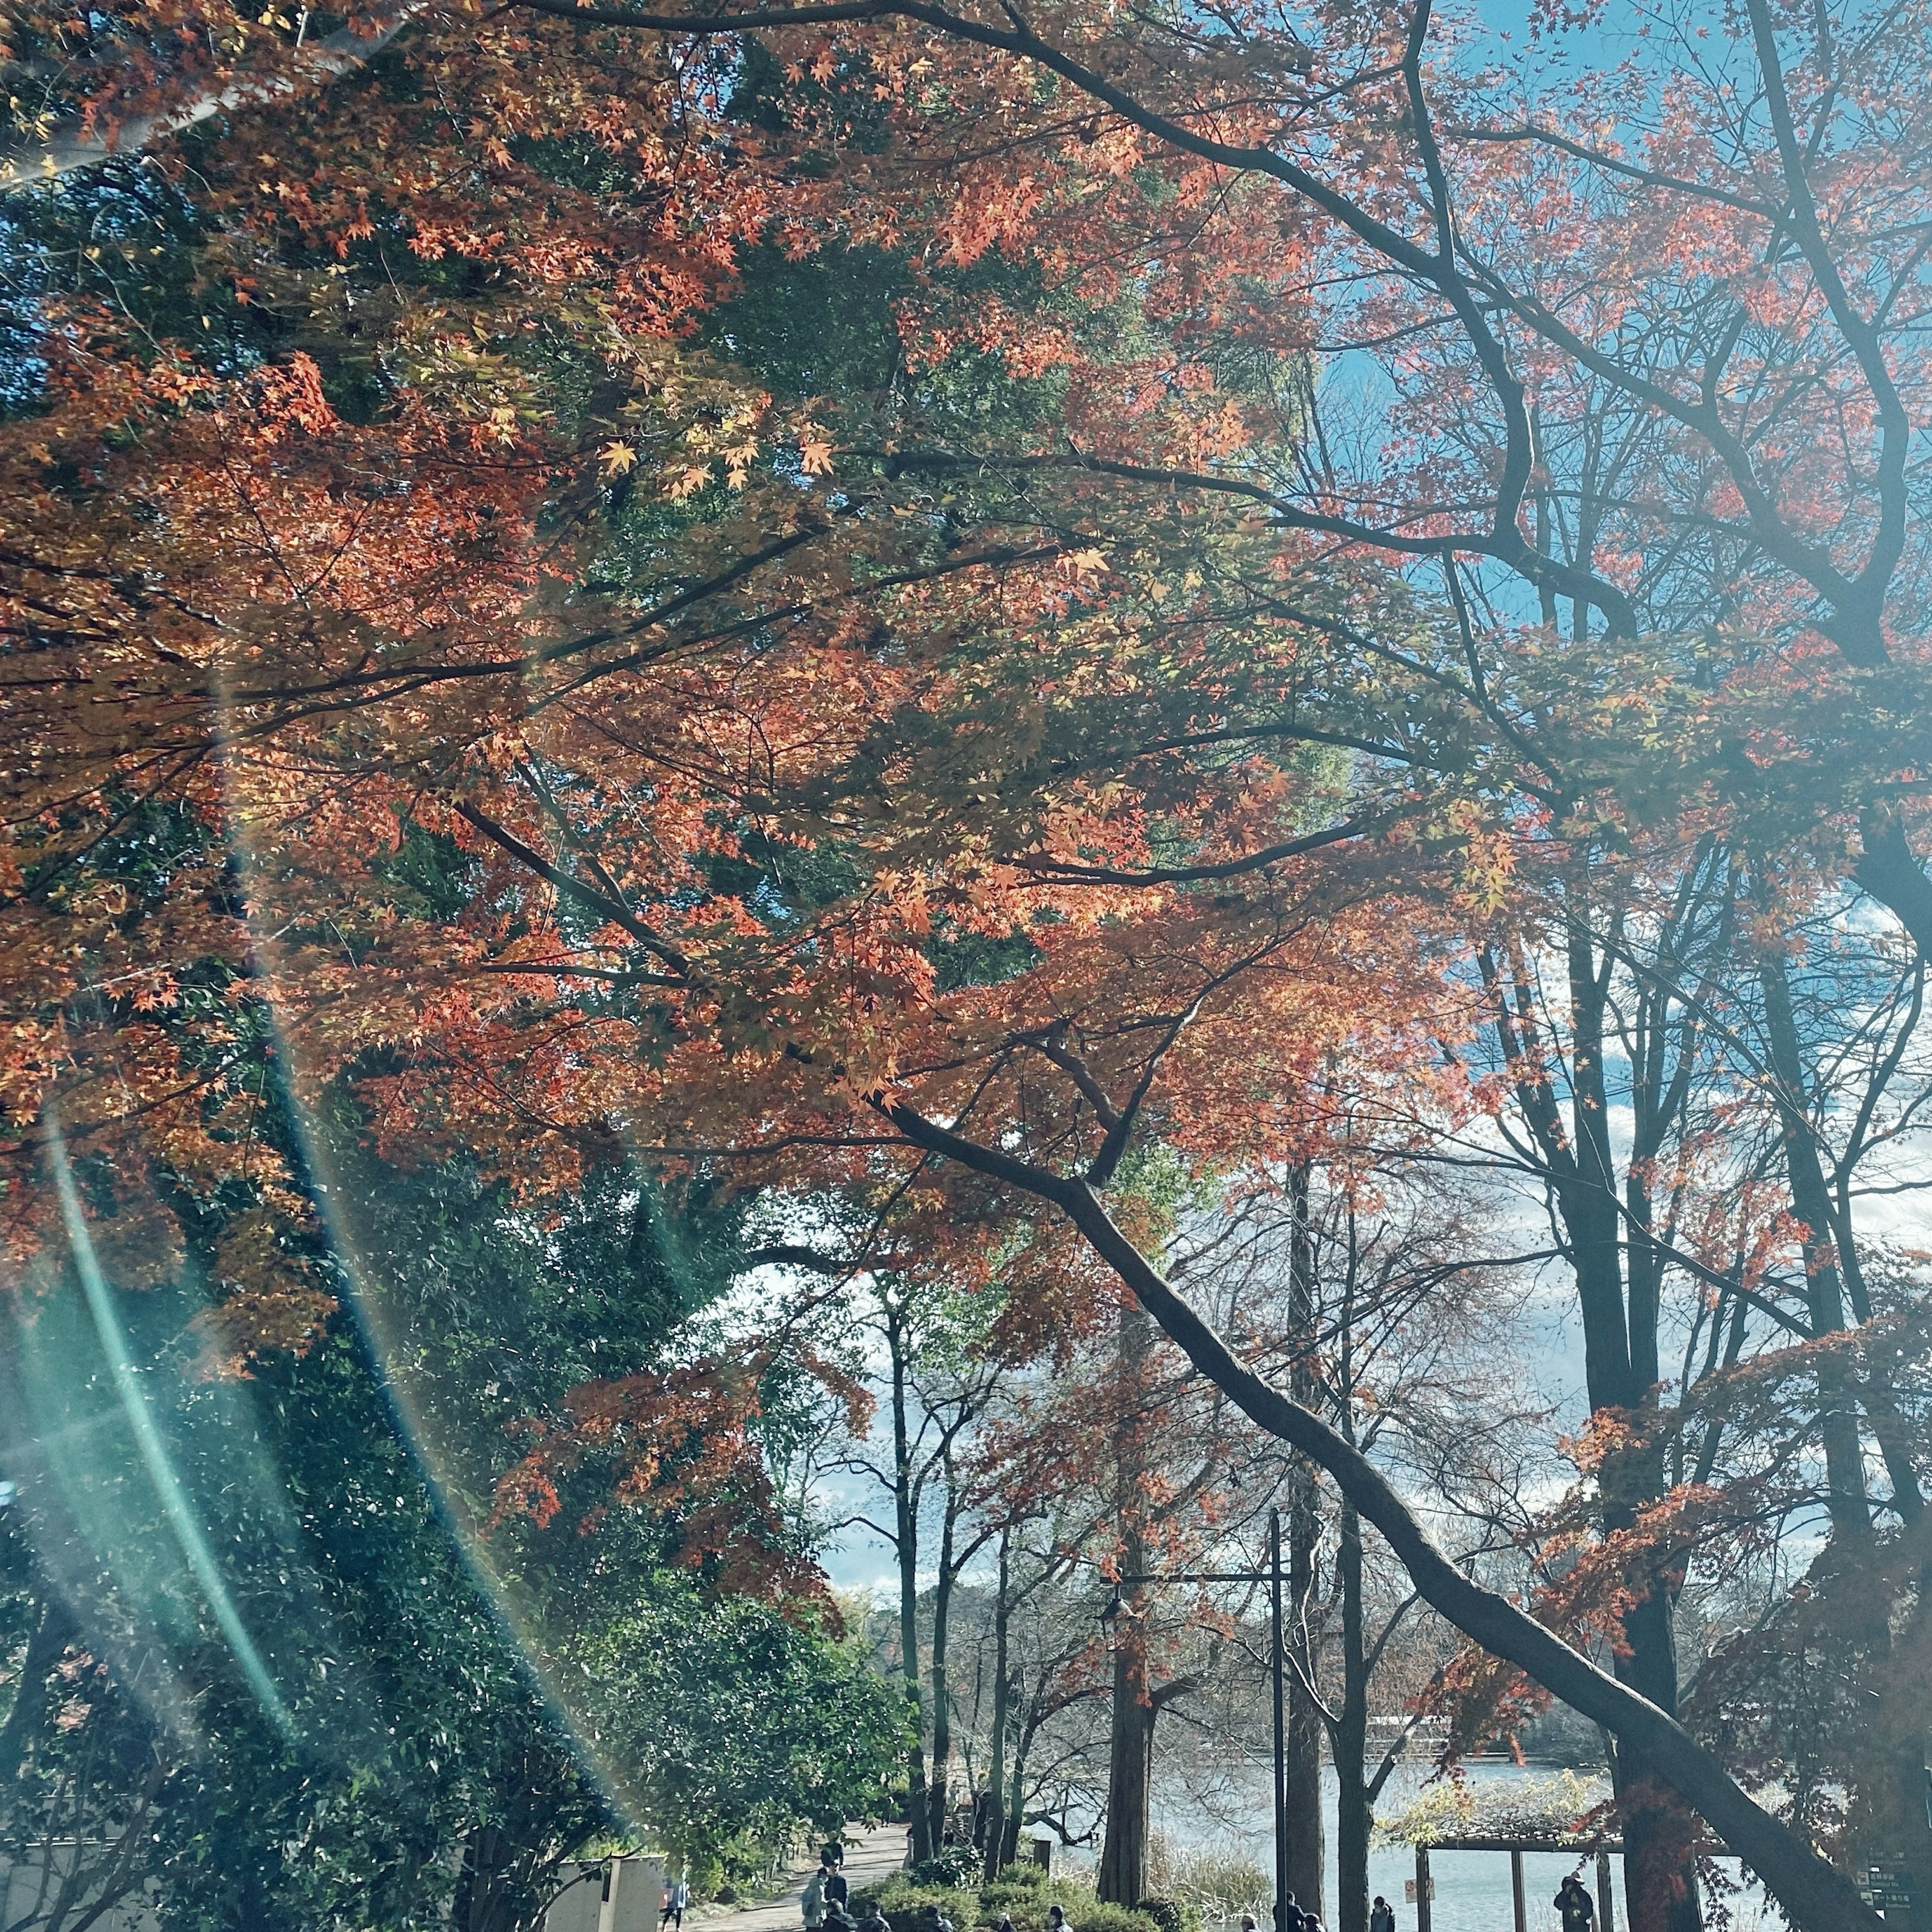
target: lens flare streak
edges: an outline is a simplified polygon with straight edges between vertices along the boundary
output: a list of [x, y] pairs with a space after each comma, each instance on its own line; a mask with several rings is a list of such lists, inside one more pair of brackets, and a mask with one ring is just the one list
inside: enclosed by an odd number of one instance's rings
[[285, 1738], [293, 1736], [293, 1722], [226, 1586], [184, 1486], [177, 1474], [146, 1400], [86, 1226], [64, 1139], [57, 1121], [48, 1115], [50, 1157], [68, 1241], [86, 1300], [138, 1451], [184, 1558], [250, 1687], [268, 1718]]

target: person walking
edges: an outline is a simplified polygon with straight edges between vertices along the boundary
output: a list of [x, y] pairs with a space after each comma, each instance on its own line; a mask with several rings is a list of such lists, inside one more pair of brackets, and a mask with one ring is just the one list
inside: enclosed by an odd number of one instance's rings
[[1369, 1921], [1369, 1932], [1396, 1932], [1395, 1915], [1392, 1907], [1383, 1896], [1378, 1894], [1374, 1900]]
[[829, 1906], [836, 1904], [843, 1912], [850, 1898], [849, 1882], [837, 1862], [828, 1862], [824, 1876], [825, 1896]]
[[664, 1888], [663, 1910], [660, 1923], [660, 1932], [668, 1927], [674, 1926], [681, 1930], [683, 1912], [689, 1902], [690, 1892], [686, 1874], [682, 1874]]
[[802, 1894], [802, 1923], [807, 1932], [820, 1932], [825, 1918], [825, 1869], [822, 1865], [808, 1878]]
[[1594, 1923], [1594, 1906], [1588, 1893], [1574, 1874], [1566, 1877], [1552, 1902], [1559, 1914], [1563, 1932], [1591, 1932]]

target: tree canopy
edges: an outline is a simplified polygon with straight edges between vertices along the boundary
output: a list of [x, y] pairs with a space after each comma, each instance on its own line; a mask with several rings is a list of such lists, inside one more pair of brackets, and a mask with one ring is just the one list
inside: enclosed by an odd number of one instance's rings
[[[6, 966], [4, 1205], [22, 1334], [50, 1333], [76, 1280], [202, 1350], [212, 1389], [292, 1388], [354, 1360], [391, 1391], [539, 1682], [586, 1667], [622, 1692], [641, 1808], [704, 1856], [878, 1792], [902, 1719], [841, 1645], [789, 1457], [826, 1429], [869, 1427], [867, 1365], [829, 1344], [825, 1312], [855, 1282], [978, 1297], [969, 1359], [1036, 1378], [1082, 1360], [1097, 1384], [1140, 1387], [1142, 1348], [1329, 1487], [1360, 1619], [1363, 1526], [1470, 1646], [1444, 1694], [1492, 1716], [1553, 1695], [1603, 1727], [1636, 1911], [1646, 1929], [1701, 1922], [1694, 1846], [1706, 1828], [1763, 1878], [1795, 1926], [1875, 1925], [1852, 1874], [1905, 1865], [1931, 1895], [1919, 1578], [1927, 1449], [1923, 1251], [1892, 1220], [1920, 1188], [1928, 878], [1924, 334], [1932, 254], [1922, 8], [1536, 11], [1508, 43], [1428, 4], [1042, 8], [869, 0], [665, 12], [526, 0], [339, 15], [168, 0], [10, 22], [0, 645], [8, 759], [0, 944]], [[1434, 1488], [1359, 1424], [1360, 1221], [1420, 1174], [1483, 1190], [1490, 1239], [1448, 1216], [1424, 1239], [1406, 1324], [1464, 1320], [1472, 1274], [1558, 1280], [1581, 1332], [1572, 1488], [1512, 1525], [1517, 1570], [1446, 1550]], [[1263, 1201], [1285, 1200], [1292, 1292], [1265, 1321], [1216, 1300], [1211, 1258]], [[1776, 1686], [1827, 1629], [1846, 1694], [1827, 1776], [1802, 1768]], [[1106, 1561], [1130, 1573], [1160, 1544], [1137, 1500], [1160, 1486], [1098, 1402], [1120, 1541]], [[837, 1692], [855, 1712], [849, 1756], [741, 1714]], [[1728, 1645], [1680, 1654], [1685, 1592], [1720, 1582], [1754, 1606]], [[1073, 1479], [1014, 1420], [998, 1464], [1064, 1502]], [[605, 1606], [580, 1650], [543, 1635], [544, 1606], [574, 1590]], [[1214, 1429], [1187, 1535], [1234, 1511]], [[1122, 1639], [1115, 1712], [1151, 1707], [1148, 1657]], [[935, 1638], [934, 1762], [952, 1695]], [[1125, 1852], [1102, 1860], [1123, 1904], [1139, 1889]]]

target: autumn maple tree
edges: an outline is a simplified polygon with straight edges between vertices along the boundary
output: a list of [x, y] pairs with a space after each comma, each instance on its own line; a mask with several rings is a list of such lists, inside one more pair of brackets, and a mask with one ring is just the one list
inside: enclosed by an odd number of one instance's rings
[[[1689, 1499], [1658, 1413], [1666, 1283], [1718, 1332], [1771, 1306], [1816, 1345], [1782, 1383], [1818, 1448], [1834, 1549], [1903, 1548], [1922, 1518], [1906, 1403], [1856, 1341], [1858, 1235], [1821, 1161], [1806, 1040], [1788, 1016], [1789, 933], [1852, 892], [1922, 957], [1932, 927], [1923, 845], [1922, 301], [1931, 244], [1920, 14], [1799, 18], [1754, 0], [1708, 44], [1686, 17], [1610, 74], [1484, 64], [1419, 6], [1160, 14], [851, 0], [712, 14], [524, 0], [484, 16], [425, 4], [358, 18], [248, 16], [197, 4], [21, 16], [11, 57], [44, 92], [20, 109], [13, 160], [70, 266], [35, 295], [34, 394], [4, 425], [8, 786], [9, 1214], [21, 1252], [54, 1238], [44, 1163], [58, 1136], [89, 1161], [102, 1241], [164, 1257], [172, 1191], [246, 1192], [227, 1318], [248, 1347], [301, 1341], [322, 1306], [298, 1264], [310, 1207], [250, 1129], [272, 1077], [304, 1106], [346, 1090], [386, 1154], [465, 1150], [511, 1177], [722, 1161], [746, 1189], [921, 1199], [938, 1226], [1055, 1209], [1226, 1396], [1324, 1470], [1457, 1628], [1612, 1732], [1638, 1922], [1696, 1923], [1684, 1802], [1810, 1928], [1874, 1922], [1850, 1884], [1679, 1722], [1670, 1591]], [[1156, 1141], [1203, 1176], [1330, 1153], [1319, 1076], [1342, 1064], [1385, 1094], [1390, 1117], [1508, 1135], [1549, 1193], [1586, 1334], [1609, 1669], [1449, 1562], [1362, 1449], [1205, 1324], [1109, 1197], [1131, 1156]], [[684, 1424], [698, 1384], [587, 1393], [526, 1473], [618, 1424]], [[1768, 1103], [1779, 1131], [1731, 1224], [1684, 1221], [1719, 1192], [1715, 1124]], [[844, 367], [784, 309], [890, 288], [890, 326]], [[1712, 1058], [1758, 1029], [1768, 1055], [1726, 1114]], [[1612, 1144], [1610, 1060], [1639, 1065], [1636, 1145]], [[432, 848], [462, 875], [446, 904], [412, 886], [409, 855]], [[1917, 1827], [1877, 1801], [1904, 1858], [1932, 1864]], [[1619, 1041], [1612, 988], [1648, 1002]], [[1868, 1494], [1865, 1438], [1888, 1468], [1889, 1498]]]

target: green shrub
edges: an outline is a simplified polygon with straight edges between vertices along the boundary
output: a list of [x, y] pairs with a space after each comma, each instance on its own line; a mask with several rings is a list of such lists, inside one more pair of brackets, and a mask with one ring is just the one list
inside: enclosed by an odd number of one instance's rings
[[1202, 1913], [1198, 1906], [1190, 1900], [1172, 1898], [1143, 1898], [1138, 1909], [1152, 1919], [1160, 1932], [1202, 1932]]
[[1061, 1903], [1072, 1932], [1159, 1932], [1155, 1921], [1146, 1911], [1099, 1901], [1090, 1894], [1063, 1891], [1059, 1886], [1052, 1888], [1056, 1897], [1045, 1900], [1024, 1920], [1019, 1913], [1013, 1913], [1016, 1932], [1046, 1932], [1046, 1903]]
[[916, 1873], [897, 1876], [888, 1880], [876, 1893], [879, 1909], [894, 1932], [917, 1932], [929, 1923], [926, 1909], [932, 1905], [961, 1932], [969, 1932], [980, 1916], [976, 1893], [958, 1888], [920, 1882]]
[[982, 1906], [1010, 1912], [1037, 1907], [1043, 1910], [1048, 1882], [1044, 1875], [1036, 1882], [1019, 1882], [1003, 1875], [1000, 1879], [982, 1887], [979, 1895]]
[[1030, 1894], [1047, 1890], [1052, 1882], [1047, 1868], [1035, 1862], [1014, 1862], [1003, 1867], [988, 1890], [1004, 1886], [1018, 1887]]
[[977, 1876], [982, 1855], [970, 1844], [945, 1846], [932, 1858], [919, 1862], [913, 1868], [911, 1876], [920, 1885], [959, 1888]]
[[873, 1895], [894, 1932], [919, 1932], [929, 1924], [925, 1909], [932, 1904], [961, 1932], [996, 1925], [1002, 1914], [1011, 1917], [1015, 1932], [1048, 1932], [1048, 1906], [1060, 1904], [1074, 1932], [1200, 1932], [1199, 1916], [1187, 1916], [1185, 1907], [1169, 1904], [1174, 1920], [1165, 1926], [1149, 1912], [1101, 1903], [1074, 1877], [1051, 1877], [1039, 1868], [1012, 1865], [1003, 1871], [999, 1880], [976, 1891], [920, 1882], [917, 1871], [890, 1878]]

